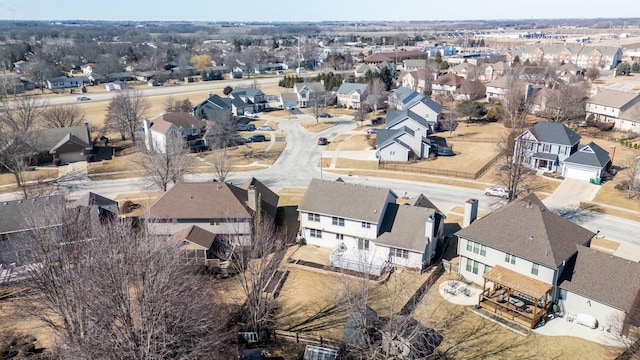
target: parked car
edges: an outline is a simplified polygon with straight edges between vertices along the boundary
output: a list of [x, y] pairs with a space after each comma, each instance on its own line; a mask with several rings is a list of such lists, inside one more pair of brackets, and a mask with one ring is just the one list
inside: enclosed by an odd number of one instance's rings
[[234, 126], [234, 130], [239, 131], [254, 131], [256, 130], [256, 126], [253, 124], [237, 124]]
[[490, 187], [485, 189], [485, 195], [490, 196], [494, 196], [498, 197], [505, 198], [505, 199], [509, 197], [509, 191], [505, 187], [499, 186], [495, 186], [497, 187]]
[[86, 101], [90, 100], [90, 98], [85, 96], [78, 96], [77, 98], [76, 96], [76, 101]]
[[230, 137], [228, 146], [234, 146], [246, 144], [248, 142], [250, 142], [250, 140], [246, 138], [244, 138], [237, 134], [234, 134]]
[[331, 114], [327, 113], [322, 113], [317, 116], [320, 118], [331, 118], [332, 116]]
[[378, 130], [377, 128], [369, 128], [371, 129], [367, 129], [366, 133], [370, 135], [372, 134], [376, 134]]
[[273, 129], [272, 127], [267, 125], [262, 125], [264, 126], [260, 126], [256, 128], [256, 130], [261, 131], [274, 131], [274, 127]]
[[245, 111], [244, 116], [251, 118], [258, 118], [258, 115], [252, 112], [246, 112]]
[[328, 143], [328, 139], [325, 137], [320, 137], [317, 142], [318, 145], [327, 145]]
[[251, 142], [262, 142], [266, 140], [266, 139], [265, 135], [259, 134], [255, 134], [251, 136], [247, 139]]
[[296, 109], [295, 106], [289, 105], [285, 107], [287, 108], [285, 109], [290, 110], [294, 110]]

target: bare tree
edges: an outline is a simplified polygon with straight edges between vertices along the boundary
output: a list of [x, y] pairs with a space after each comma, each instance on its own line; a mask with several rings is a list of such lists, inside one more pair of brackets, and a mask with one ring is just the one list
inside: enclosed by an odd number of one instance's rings
[[229, 173], [233, 168], [234, 164], [232, 157], [227, 155], [226, 148], [213, 150], [210, 157], [210, 162], [212, 167], [214, 171], [215, 178], [217, 181], [224, 182], [226, 179]]
[[320, 86], [313, 86], [309, 94], [309, 101], [312, 111], [313, 115], [316, 119], [316, 123], [318, 123], [319, 116], [325, 111], [327, 104], [327, 92], [321, 84]]
[[588, 99], [589, 87], [585, 81], [566, 84], [560, 84], [556, 89], [549, 89], [546, 93], [546, 104], [545, 108], [539, 115], [554, 122], [567, 123], [573, 121], [585, 119], [585, 110], [586, 100]]
[[532, 141], [519, 136], [523, 133], [520, 129], [510, 128], [508, 132], [503, 136], [498, 145], [501, 155], [498, 165], [497, 177], [500, 183], [507, 188], [509, 195], [507, 199], [509, 202], [513, 201], [523, 194], [536, 190], [534, 172], [524, 165], [525, 154], [531, 150]]
[[600, 77], [600, 70], [598, 67], [594, 66], [587, 69], [587, 71], [585, 73], [585, 77], [592, 82], [599, 77]]
[[128, 134], [135, 144], [136, 139], [135, 136], [136, 131], [150, 106], [149, 102], [145, 99], [140, 91], [134, 90], [125, 90], [113, 97], [107, 108], [107, 114], [105, 118], [105, 126], [109, 129], [120, 133], [122, 140], [125, 140]]
[[257, 201], [258, 205], [254, 216], [252, 236], [249, 240], [240, 238], [230, 238], [231, 242], [240, 245], [235, 247], [232, 257], [231, 266], [236, 275], [234, 279], [238, 282], [242, 290], [245, 301], [240, 316], [248, 331], [260, 332], [267, 331], [273, 327], [275, 311], [277, 305], [274, 299], [262, 293], [267, 289], [267, 285], [278, 269], [286, 251], [285, 247], [287, 236], [285, 232], [277, 232], [273, 224], [273, 219], [264, 216], [260, 205], [261, 201], [259, 195]]
[[161, 191], [166, 192], [169, 184], [175, 184], [184, 180], [184, 176], [192, 172], [194, 164], [194, 159], [190, 156], [187, 143], [179, 132], [170, 132], [167, 136], [164, 144], [156, 143], [151, 138], [146, 142], [140, 142], [137, 146], [138, 151], [132, 161], [142, 169], [149, 181], [149, 185]]
[[29, 283], [34, 295], [24, 298], [24, 310], [35, 315], [54, 331], [61, 344], [55, 351], [65, 358], [105, 359], [200, 358], [222, 358], [226, 344], [224, 328], [227, 319], [226, 312], [206, 290], [210, 282], [209, 278], [195, 274], [192, 268], [181, 264], [179, 245], [165, 237], [154, 237], [141, 230], [133, 228], [129, 222], [91, 222], [90, 212], [81, 208], [65, 209], [63, 204], [52, 205], [44, 214], [30, 214], [34, 230], [25, 235], [25, 243], [29, 245], [31, 260], [39, 265], [31, 268]]
[[27, 77], [37, 86], [38, 86], [43, 93], [46, 86], [46, 80], [51, 77], [56, 73], [52, 65], [48, 62], [44, 60], [40, 59], [33, 59], [28, 62], [22, 70], [26, 77]]
[[459, 124], [457, 118], [457, 112], [450, 108], [446, 108], [443, 112], [442, 117], [439, 121], [440, 127], [441, 129], [449, 131], [449, 137], [451, 137], [453, 133], [456, 129]]
[[26, 132], [8, 131], [0, 131], [0, 167], [14, 176], [16, 182], [16, 186], [22, 191], [22, 194], [25, 199], [29, 197], [27, 186], [24, 175], [28, 168], [34, 155], [33, 144], [35, 141], [31, 133]]
[[83, 111], [78, 106], [71, 104], [63, 105], [57, 105], [46, 107], [42, 113], [41, 117], [43, 125], [50, 128], [55, 128], [72, 127], [81, 125], [85, 116]]
[[24, 132], [34, 128], [41, 117], [45, 106], [46, 106], [46, 101], [40, 100], [33, 95], [25, 95], [16, 98], [12, 101], [0, 100], [0, 126], [9, 131]]
[[190, 100], [186, 98], [181, 101], [179, 100], [175, 100], [172, 96], [168, 96], [165, 101], [165, 112], [183, 112], [188, 113], [193, 111], [193, 105]]
[[375, 78], [372, 82], [367, 88], [367, 93], [365, 101], [367, 104], [374, 112], [378, 110], [378, 106], [381, 104], [386, 88], [386, 86], [383, 81], [379, 78]]
[[522, 80], [521, 75], [522, 71], [522, 67], [518, 66], [513, 68], [509, 74], [505, 75], [507, 78], [507, 84], [505, 93], [501, 108], [503, 113], [502, 116], [506, 126], [512, 128], [519, 129], [523, 127], [530, 110], [531, 106], [527, 92], [528, 87], [526, 81]]
[[100, 57], [96, 62], [97, 72], [104, 76], [106, 82], [112, 81], [112, 74], [117, 73], [122, 71], [122, 66], [120, 63], [120, 59], [116, 56], [112, 54], [105, 54]]

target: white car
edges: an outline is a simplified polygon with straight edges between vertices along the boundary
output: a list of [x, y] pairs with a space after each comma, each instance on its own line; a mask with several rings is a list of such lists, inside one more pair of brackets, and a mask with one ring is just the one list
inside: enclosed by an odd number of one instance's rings
[[258, 115], [254, 113], [250, 112], [246, 112], [244, 115], [245, 117], [254, 118], [258, 118]]
[[90, 98], [85, 96], [78, 96], [77, 98], [76, 96], [76, 101], [86, 101], [90, 100]]
[[505, 199], [509, 197], [509, 191], [505, 187], [499, 186], [495, 186], [497, 187], [490, 187], [485, 189], [485, 195], [489, 196], [493, 196], [500, 197]]
[[274, 127], [273, 129], [272, 127], [267, 125], [262, 125], [264, 126], [260, 126], [256, 128], [256, 130], [261, 131], [274, 131]]

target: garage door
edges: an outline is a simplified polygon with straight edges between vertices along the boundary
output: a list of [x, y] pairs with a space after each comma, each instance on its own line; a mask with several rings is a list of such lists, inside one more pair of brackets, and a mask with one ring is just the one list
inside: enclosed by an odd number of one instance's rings
[[565, 177], [568, 178], [578, 179], [586, 181], [588, 181], [591, 179], [595, 179], [597, 176], [597, 172], [594, 170], [588, 170], [573, 168], [567, 168], [566, 170]]
[[84, 161], [87, 159], [86, 158], [82, 153], [78, 151], [79, 152], [75, 152], [63, 153], [59, 154], [60, 158], [62, 164], [66, 164], [80, 161]]

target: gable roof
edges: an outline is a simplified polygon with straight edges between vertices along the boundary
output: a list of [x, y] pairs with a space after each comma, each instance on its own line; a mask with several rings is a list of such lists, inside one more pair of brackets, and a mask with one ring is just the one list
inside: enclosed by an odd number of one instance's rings
[[595, 234], [547, 209], [541, 201], [532, 193], [505, 206], [476, 221], [456, 233], [457, 236], [483, 244], [487, 246], [555, 269], [576, 252], [576, 245], [587, 244]]
[[608, 152], [593, 142], [591, 142], [588, 144], [583, 146], [576, 152], [563, 161], [566, 163], [570, 163], [596, 167], [600, 169], [604, 168], [611, 160]]
[[442, 112], [443, 108], [442, 104], [439, 103], [428, 96], [425, 96], [419, 101], [424, 104], [428, 107], [435, 112], [439, 114]]
[[109, 198], [100, 195], [92, 192], [88, 192], [82, 196], [73, 203], [74, 206], [83, 206], [90, 207], [95, 206], [113, 213], [118, 215], [118, 202]]
[[579, 143], [581, 136], [564, 125], [560, 123], [546, 122], [537, 122], [529, 131], [539, 142], [571, 146]]
[[58, 148], [64, 144], [70, 141], [76, 144], [90, 148], [92, 143], [86, 126], [77, 126], [75, 127], [52, 128], [46, 129], [41, 129], [29, 131], [28, 137], [31, 146], [38, 152], [49, 152]]
[[428, 121], [414, 112], [410, 110], [406, 110], [401, 112], [389, 111], [387, 112], [387, 116], [385, 120], [386, 128], [390, 128], [408, 119], [410, 119], [427, 128], [428, 128]]
[[419, 252], [424, 252], [429, 239], [425, 234], [425, 228], [428, 217], [433, 217], [435, 227], [435, 220], [436, 210], [432, 208], [409, 206], [411, 205], [388, 204], [380, 229], [381, 235], [376, 239], [376, 243]]
[[252, 88], [248, 88], [238, 87], [234, 89], [233, 89], [230, 94], [233, 95], [239, 94], [237, 95], [243, 94], [249, 97], [253, 98], [257, 96], [261, 96], [265, 95], [260, 89]]
[[507, 89], [508, 87], [508, 81], [509, 83], [508, 77], [504, 76], [499, 78], [498, 78], [490, 82], [486, 85], [487, 88], [491, 87], [503, 89]]
[[361, 95], [364, 93], [368, 86], [367, 84], [353, 83], [343, 82], [340, 86], [337, 91], [338, 94], [349, 94], [353, 92], [356, 92]]
[[254, 212], [249, 206], [248, 184], [253, 184], [257, 194], [261, 194], [263, 212], [275, 219], [274, 209], [277, 210], [277, 195], [273, 194], [268, 188], [254, 178], [240, 187], [221, 182], [183, 183], [179, 183], [165, 193], [152, 204], [145, 215], [147, 219], [244, 219], [251, 218]]
[[392, 95], [396, 94], [395, 95], [400, 101], [404, 103], [408, 103], [414, 99], [421, 96], [419, 93], [412, 89], [407, 87], [401, 86], [393, 92], [392, 91]]
[[577, 256], [568, 263], [559, 280], [560, 288], [573, 292], [594, 300], [607, 304], [629, 313], [637, 302], [640, 289], [640, 263], [599, 252], [584, 246], [577, 246]]
[[459, 87], [467, 83], [469, 83], [465, 79], [452, 73], [448, 73], [444, 75], [439, 77], [435, 80], [434, 84], [441, 85], [451, 85]]
[[179, 128], [187, 130], [193, 128], [193, 127], [200, 128], [204, 126], [203, 122], [195, 117], [187, 113], [179, 112], [167, 112], [169, 113], [164, 113], [151, 120], [152, 123], [151, 130], [157, 131], [162, 133], [166, 133], [172, 124]]
[[402, 134], [407, 134], [411, 136], [415, 136], [415, 132], [411, 129], [405, 126], [401, 128], [397, 129], [381, 129], [376, 132], [376, 149], [382, 149], [394, 143], [396, 143], [402, 146], [408, 150], [412, 150], [411, 146], [398, 139]]
[[48, 153], [53, 154], [60, 152], [71, 151], [77, 149], [79, 146], [82, 150], [87, 149], [92, 149], [91, 145], [85, 142], [81, 139], [74, 135], [69, 133], [59, 141]]
[[298, 208], [302, 212], [308, 212], [340, 217], [374, 223], [378, 222], [387, 203], [387, 199], [390, 195], [394, 198], [398, 198], [390, 189], [363, 185], [332, 181], [313, 179], [310, 184]]
[[244, 201], [248, 201], [248, 192], [251, 188], [255, 188], [256, 193], [260, 196], [261, 204], [261, 208], [263, 213], [269, 215], [271, 219], [275, 219], [279, 200], [279, 196], [268, 187], [257, 179], [253, 177], [244, 182], [240, 187], [242, 189], [246, 191], [240, 194], [239, 198]]
[[207, 250], [211, 248], [215, 240], [217, 235], [209, 231], [194, 225], [191, 225], [173, 234], [169, 239], [176, 241], [183, 241], [185, 240], [197, 245]]
[[620, 109], [640, 96], [640, 94], [636, 93], [632, 93], [621, 91], [606, 89], [602, 89], [604, 90], [599, 90], [597, 94], [592, 97], [586, 102], [588, 103], [611, 107]]

